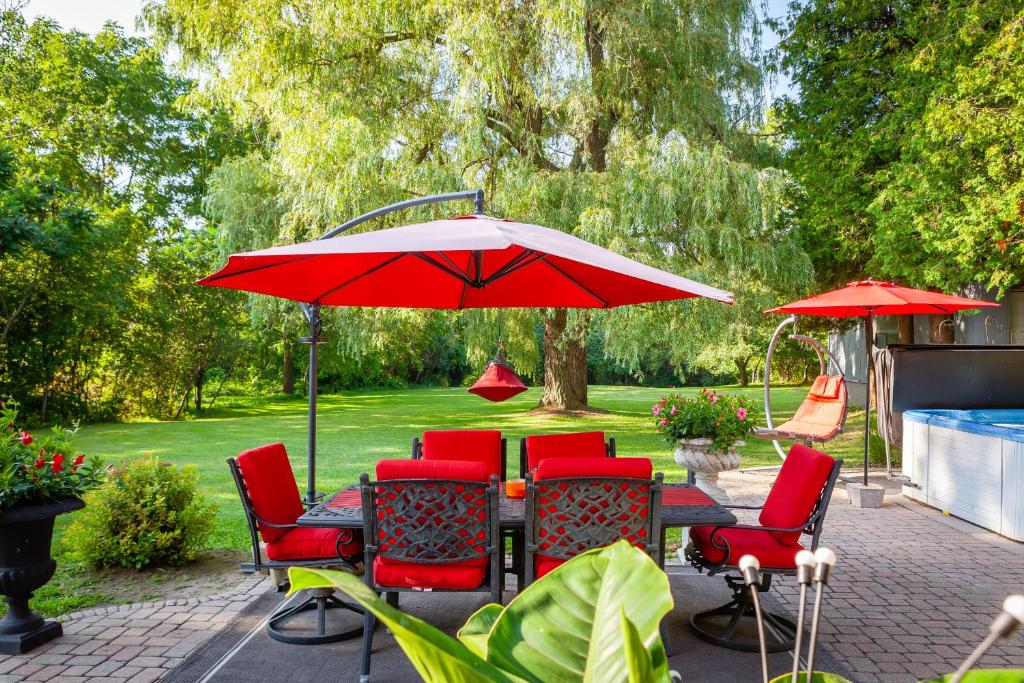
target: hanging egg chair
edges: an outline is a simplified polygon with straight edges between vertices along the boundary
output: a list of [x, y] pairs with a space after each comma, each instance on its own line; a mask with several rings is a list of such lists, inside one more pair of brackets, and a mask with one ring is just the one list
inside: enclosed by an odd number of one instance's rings
[[467, 391], [493, 402], [501, 402], [528, 390], [519, 377], [507, 362], [503, 348], [500, 343], [495, 356], [488, 364], [485, 370], [478, 380]]

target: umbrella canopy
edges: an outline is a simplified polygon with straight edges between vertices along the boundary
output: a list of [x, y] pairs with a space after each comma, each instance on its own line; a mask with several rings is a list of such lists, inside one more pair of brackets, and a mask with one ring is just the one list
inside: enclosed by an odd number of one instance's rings
[[554, 307], [599, 308], [700, 296], [732, 304], [732, 294], [638, 262], [562, 232], [540, 226], [473, 215], [232, 255], [220, 271], [200, 280], [199, 284], [266, 294], [309, 304], [450, 309], [505, 307]]
[[869, 315], [948, 314], [965, 309], [1000, 306], [995, 303], [898, 286], [892, 283], [870, 280], [852, 282], [844, 287], [768, 310], [769, 313], [784, 313], [830, 317], [865, 317]]
[[[898, 286], [892, 283], [870, 280], [851, 282], [845, 287], [770, 309], [765, 312], [832, 317], [866, 317], [866, 365], [870, 367], [872, 342], [871, 335], [873, 317], [879, 315], [933, 314], [943, 315], [966, 309], [1000, 306], [995, 303]], [[866, 380], [865, 431], [863, 469], [863, 485], [868, 486], [870, 418], [871, 374], [868, 370]]]

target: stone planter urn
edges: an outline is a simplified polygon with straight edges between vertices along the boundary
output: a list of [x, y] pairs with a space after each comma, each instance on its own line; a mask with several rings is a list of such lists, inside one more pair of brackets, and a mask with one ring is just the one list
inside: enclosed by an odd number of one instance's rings
[[0, 622], [0, 654], [19, 654], [24, 653], [63, 634], [61, 624], [55, 621], [47, 621], [29, 609], [28, 603], [34, 591], [46, 584], [52, 578], [57, 564], [50, 554], [55, 516], [84, 507], [84, 502], [77, 498], [67, 498], [49, 503], [19, 506], [0, 512], [0, 591], [8, 605], [8, 612]]
[[678, 447], [674, 453], [675, 463], [686, 468], [694, 473], [696, 486], [717, 501], [722, 502], [729, 500], [728, 496], [718, 485], [719, 472], [737, 469], [740, 463], [740, 456], [735, 450], [745, 443], [738, 440], [725, 451], [711, 451], [713, 440], [709, 438], [697, 438], [695, 439], [678, 439]]

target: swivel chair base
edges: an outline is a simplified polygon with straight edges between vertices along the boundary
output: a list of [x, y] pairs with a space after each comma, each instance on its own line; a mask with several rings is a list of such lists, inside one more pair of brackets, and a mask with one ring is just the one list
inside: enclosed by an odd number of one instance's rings
[[[733, 592], [733, 599], [725, 605], [696, 614], [690, 618], [690, 626], [698, 637], [720, 647], [747, 652], [758, 652], [760, 648], [757, 632], [754, 606], [748, 589], [739, 577], [726, 576], [726, 580]], [[796, 624], [788, 618], [766, 611], [762, 602], [766, 650], [773, 653], [792, 650], [795, 645]], [[760, 592], [766, 591], [768, 586], [762, 585]]]
[[[272, 615], [267, 624], [267, 633], [272, 638], [284, 643], [313, 645], [337, 642], [359, 637], [363, 634], [363, 623], [355, 627], [342, 631], [327, 632], [326, 613], [328, 609], [344, 609], [360, 615], [364, 614], [363, 609], [347, 603], [334, 596], [331, 588], [318, 588], [309, 590], [309, 595], [298, 605], [284, 609]], [[299, 614], [311, 610], [316, 610], [317, 617], [314, 631], [310, 634], [305, 630], [298, 632], [303, 634], [282, 632], [279, 628]]]

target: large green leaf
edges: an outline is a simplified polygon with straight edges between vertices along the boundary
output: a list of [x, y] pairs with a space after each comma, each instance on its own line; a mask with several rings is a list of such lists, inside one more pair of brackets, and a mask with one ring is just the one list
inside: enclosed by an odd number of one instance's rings
[[340, 571], [291, 567], [289, 573], [292, 593], [306, 588], [333, 587], [343, 591], [365, 608], [369, 610], [389, 628], [397, 641], [423, 679], [428, 683], [515, 683], [522, 680], [502, 671], [459, 642], [424, 621], [405, 614], [389, 605], [354, 575]]
[[662, 617], [671, 610], [673, 603], [667, 576], [647, 554], [623, 540], [609, 547], [581, 554], [540, 579], [511, 601], [492, 628], [487, 646], [488, 661], [527, 680], [545, 683], [589, 681], [615, 682], [628, 680], [620, 611], [634, 624], [641, 641], [647, 649], [660, 640], [659, 627]]
[[500, 605], [493, 603], [486, 605], [473, 614], [458, 632], [457, 636], [460, 641], [476, 654], [485, 659], [487, 655], [487, 642], [491, 629], [504, 608]]

